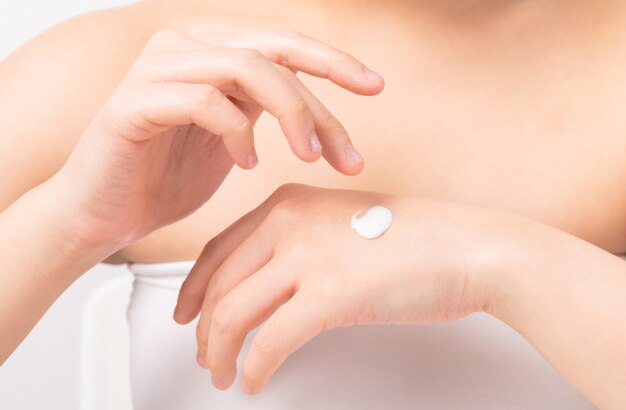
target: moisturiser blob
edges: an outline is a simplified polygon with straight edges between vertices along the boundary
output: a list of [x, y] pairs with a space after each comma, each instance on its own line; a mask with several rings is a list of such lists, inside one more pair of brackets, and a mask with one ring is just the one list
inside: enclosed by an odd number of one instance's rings
[[391, 226], [393, 218], [391, 211], [387, 208], [382, 206], [375, 206], [365, 211], [360, 211], [353, 215], [351, 221], [351, 227], [362, 237], [368, 239], [376, 239], [385, 233]]

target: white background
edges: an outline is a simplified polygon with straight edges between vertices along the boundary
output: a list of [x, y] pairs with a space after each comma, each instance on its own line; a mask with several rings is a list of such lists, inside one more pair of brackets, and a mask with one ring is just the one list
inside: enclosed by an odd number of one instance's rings
[[[124, 267], [114, 267], [101, 265], [95, 268], [80, 279], [67, 291], [49, 311], [25, 341], [0, 369], [0, 409], [6, 410], [37, 409], [56, 409], [71, 410], [77, 408], [78, 384], [80, 319], [85, 301], [91, 292], [104, 282], [113, 278], [129, 274]], [[4, 59], [7, 55], [34, 36], [52, 26], [73, 16], [97, 9], [119, 6], [133, 2], [129, 0], [0, 0], [0, 59]], [[6, 274], [2, 269], [2, 265], [0, 260], [0, 274]]]

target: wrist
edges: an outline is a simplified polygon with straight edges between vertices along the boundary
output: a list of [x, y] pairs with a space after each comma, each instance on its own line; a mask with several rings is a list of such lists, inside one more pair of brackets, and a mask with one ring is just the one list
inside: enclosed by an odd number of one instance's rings
[[[451, 304], [449, 317], [459, 318], [475, 312], [484, 312], [491, 313], [508, 290], [510, 278], [517, 274], [515, 263], [520, 258], [516, 243], [532, 223], [524, 218], [502, 211], [438, 201], [394, 198], [390, 206], [394, 211], [394, 232], [399, 233], [408, 243], [417, 244], [417, 250], [410, 255], [411, 269], [420, 271], [425, 268], [437, 272], [441, 275], [440, 281], [448, 293], [447, 301]], [[405, 214], [411, 217], [405, 221], [400, 220]]]
[[102, 202], [94, 199], [90, 192], [89, 187], [81, 188], [78, 183], [83, 182], [72, 177], [72, 173], [64, 168], [39, 187], [52, 210], [51, 215], [55, 219], [54, 223], [62, 229], [62, 234], [71, 247], [70, 251], [84, 251], [88, 250], [111, 255], [123, 248], [131, 242], [133, 237], [130, 233], [124, 231], [120, 228], [118, 223], [110, 218], [99, 217], [97, 211]]
[[[33, 214], [38, 215], [39, 223], [45, 225], [51, 238], [55, 239], [60, 254], [69, 260], [86, 260], [99, 262], [121, 249], [122, 245], [116, 242], [103, 240], [96, 233], [99, 228], [80, 210], [80, 206], [76, 203], [77, 195], [73, 193], [55, 176], [27, 193], [23, 198], [29, 207], [33, 208]], [[43, 208], [40, 204], [45, 204]]]
[[38, 289], [45, 290], [46, 295], [59, 294], [85, 272], [111, 254], [113, 249], [105, 246], [92, 246], [74, 235], [68, 230], [66, 225], [71, 218], [71, 214], [60, 208], [54, 199], [49, 185], [45, 183], [34, 188], [23, 195], [0, 215], [3, 234], [0, 238], [1, 248], [11, 252], [11, 258], [4, 260], [8, 268], [20, 273], [25, 285], [29, 283], [37, 283]]
[[515, 214], [498, 210], [474, 208], [471, 217], [464, 220], [466, 232], [460, 236], [464, 262], [463, 268], [466, 279], [464, 296], [469, 304], [471, 311], [488, 313], [500, 319], [499, 314], [508, 299], [515, 290], [515, 280], [523, 269], [522, 264], [528, 254], [528, 247], [533, 237], [532, 232], [535, 228], [535, 223]]
[[533, 221], [514, 214], [502, 211], [494, 211], [490, 217], [488, 227], [483, 233], [485, 240], [480, 252], [475, 254], [476, 269], [480, 269], [481, 284], [481, 301], [480, 310], [491, 315], [509, 324], [509, 319], [518, 304], [519, 298], [527, 298], [531, 295], [522, 295], [526, 290], [527, 277], [534, 271], [530, 266], [538, 256], [536, 250], [549, 247], [546, 242], [552, 230]]

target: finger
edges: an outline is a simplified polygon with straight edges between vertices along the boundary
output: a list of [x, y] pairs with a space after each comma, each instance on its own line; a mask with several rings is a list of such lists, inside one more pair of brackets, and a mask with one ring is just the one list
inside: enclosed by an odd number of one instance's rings
[[[206, 295], [208, 286], [211, 279], [216, 271], [239, 245], [248, 238], [261, 222], [265, 216], [264, 208], [270, 206], [264, 204], [235, 222], [219, 235], [211, 240], [205, 247], [189, 274], [181, 286], [174, 314], [175, 321], [181, 324], [190, 323], [199, 313]], [[267, 262], [271, 257], [271, 248], [263, 258]], [[249, 256], [244, 255], [241, 261], [252, 261]]]
[[231, 386], [236, 375], [236, 361], [247, 334], [268, 318], [275, 309], [290, 298], [295, 291], [295, 284], [289, 277], [290, 272], [280, 268], [277, 264], [270, 262], [258, 271], [254, 273], [238, 285], [219, 302], [215, 308], [210, 323], [207, 357], [207, 362], [213, 377], [213, 383], [217, 388], [225, 389]]
[[255, 151], [253, 143], [252, 127], [248, 118], [224, 95], [216, 87], [206, 84], [170, 83], [160, 83], [141, 86], [120, 96], [115, 96], [111, 104], [115, 107], [111, 115], [116, 117], [111, 121], [118, 129], [121, 135], [129, 140], [137, 142], [148, 139], [174, 126], [195, 124], [209, 132], [223, 137], [224, 143], [233, 159], [239, 165], [246, 168], [254, 166]]
[[155, 61], [150, 60], [150, 67], [145, 69], [150, 72], [150, 78], [158, 82], [183, 82], [212, 84], [226, 94], [243, 94], [254, 101], [271, 114], [277, 118], [294, 154], [304, 161], [315, 161], [320, 157], [322, 148], [316, 133], [311, 112], [306, 102], [298, 92], [259, 51], [248, 49], [236, 49], [211, 46], [194, 39], [188, 39], [184, 41], [200, 43], [204, 48], [198, 51], [164, 55]]
[[230, 292], [235, 286], [260, 269], [269, 262], [273, 255], [273, 249], [270, 241], [265, 238], [260, 238], [261, 234], [258, 229], [249, 237], [229, 256], [211, 278], [207, 287], [203, 300], [200, 317], [196, 330], [198, 356], [204, 359], [204, 364], [208, 363], [206, 355], [211, 324], [214, 309], [224, 296]]
[[214, 35], [197, 37], [210, 42], [230, 47], [258, 49], [269, 60], [280, 65], [318, 77], [325, 78], [346, 89], [362, 95], [376, 95], [384, 89], [384, 79], [380, 75], [369, 69], [354, 57], [323, 42], [319, 41], [293, 30], [284, 30], [276, 32], [249, 32], [237, 34], [230, 34], [217, 37]]
[[[174, 318], [177, 323], [184, 324], [191, 322], [200, 311], [210, 279], [216, 271], [233, 251], [256, 230], [276, 204], [285, 199], [300, 195], [313, 188], [296, 184], [286, 184], [279, 188], [260, 205], [231, 225], [207, 244], [183, 284], [179, 293], [177, 305], [174, 314]], [[241, 259], [246, 261], [246, 256]]]
[[247, 394], [255, 394], [261, 391], [275, 372], [290, 355], [323, 330], [324, 324], [321, 306], [301, 291], [295, 294], [289, 301], [276, 310], [261, 328], [254, 338], [252, 344], [243, 364], [243, 381], [242, 390]]
[[364, 161], [361, 155], [354, 147], [345, 129], [339, 121], [302, 83], [293, 72], [279, 65], [277, 69], [291, 82], [294, 87], [306, 101], [313, 115], [316, 131], [324, 148], [323, 155], [328, 162], [338, 171], [347, 175], [355, 175], [361, 172], [364, 166]]

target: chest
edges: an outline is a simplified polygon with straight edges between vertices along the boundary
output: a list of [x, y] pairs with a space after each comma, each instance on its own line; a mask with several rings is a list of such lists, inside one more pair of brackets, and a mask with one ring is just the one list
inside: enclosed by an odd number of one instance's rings
[[139, 242], [127, 254], [134, 259], [177, 259], [194, 257], [208, 239], [258, 204], [282, 183], [297, 182], [319, 186], [366, 190], [455, 201], [510, 210], [561, 228], [614, 251], [624, 250], [626, 227], [626, 108], [626, 82], [622, 78], [626, 68], [626, 39], [593, 35], [583, 40], [566, 31], [537, 32], [507, 24], [484, 31], [426, 27], [421, 33], [409, 34], [387, 29], [365, 41], [348, 37], [339, 40], [337, 46], [350, 51], [386, 78], [386, 90], [377, 97], [354, 96], [323, 80], [300, 76], [305, 84], [341, 121], [367, 162], [364, 172], [355, 178], [339, 175], [322, 160], [314, 164], [301, 163], [290, 152], [275, 120], [264, 114], [255, 130], [260, 163], [254, 171], [234, 170], [214, 197], [194, 215]]

